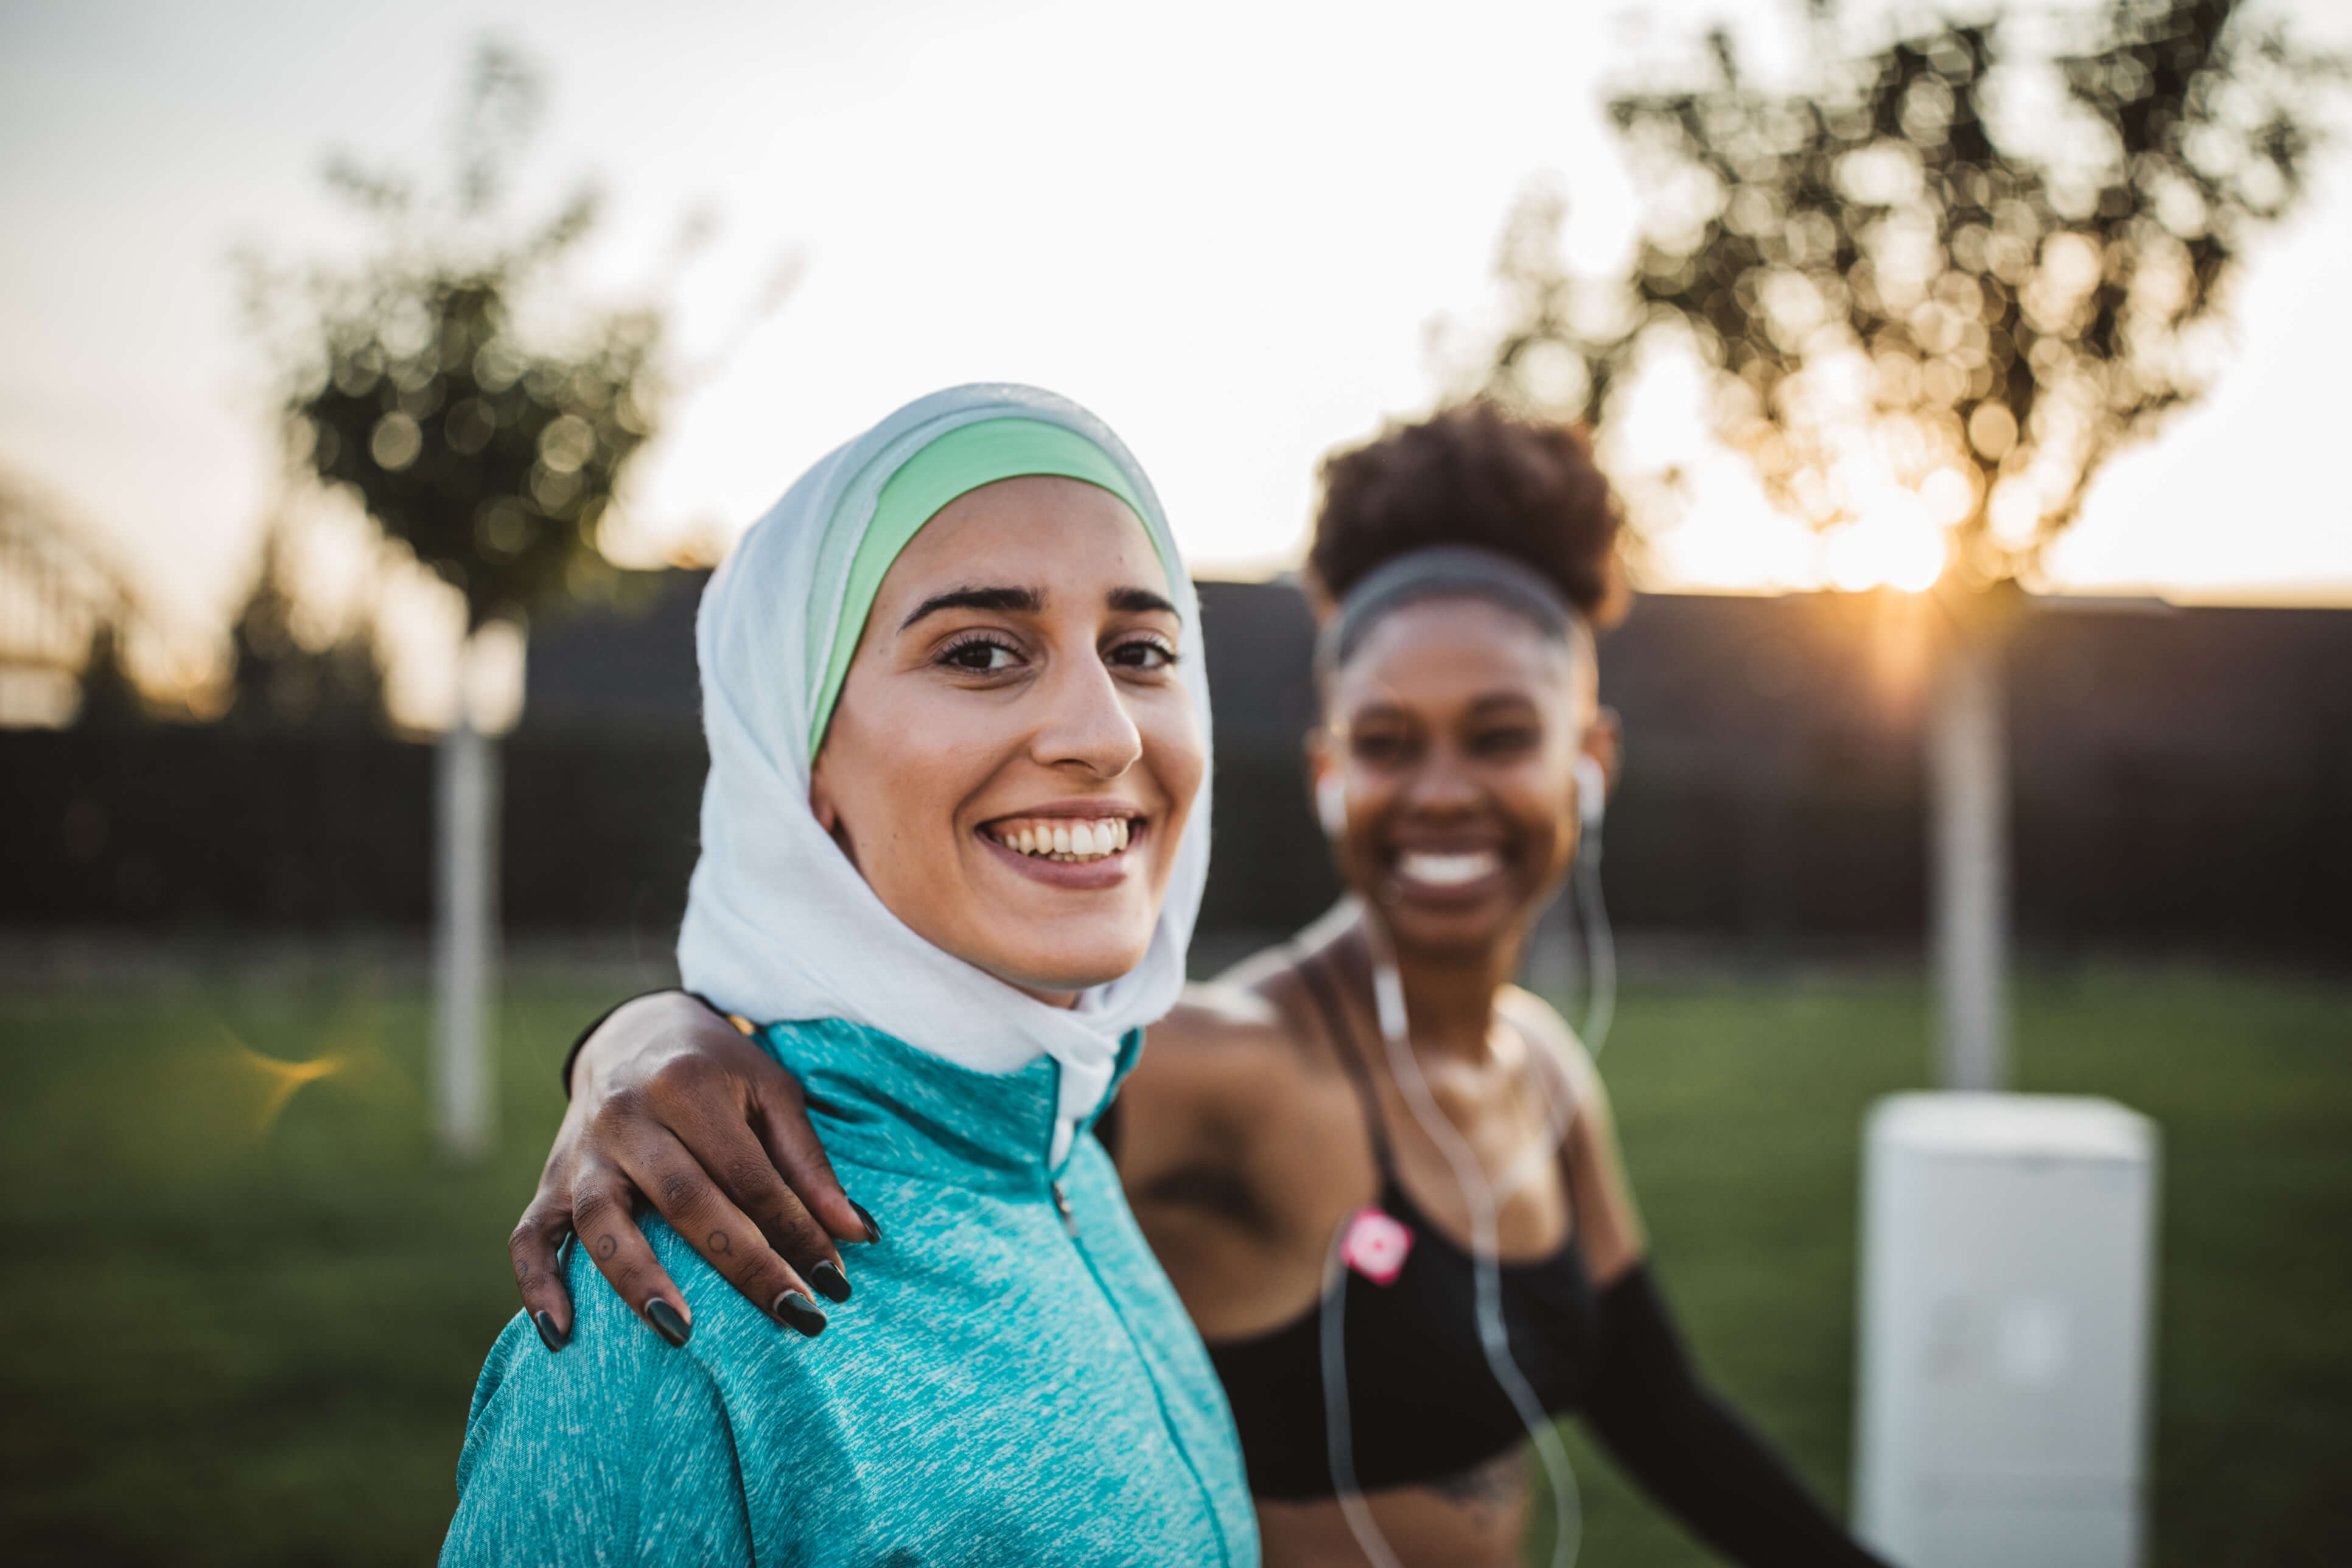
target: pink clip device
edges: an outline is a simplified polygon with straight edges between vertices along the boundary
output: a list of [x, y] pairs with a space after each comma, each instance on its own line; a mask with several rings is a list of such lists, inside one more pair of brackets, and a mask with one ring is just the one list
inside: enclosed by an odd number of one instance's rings
[[1341, 1257], [1348, 1267], [1379, 1286], [1389, 1286], [1400, 1275], [1415, 1239], [1410, 1228], [1377, 1207], [1368, 1206], [1358, 1210], [1349, 1221], [1341, 1244]]

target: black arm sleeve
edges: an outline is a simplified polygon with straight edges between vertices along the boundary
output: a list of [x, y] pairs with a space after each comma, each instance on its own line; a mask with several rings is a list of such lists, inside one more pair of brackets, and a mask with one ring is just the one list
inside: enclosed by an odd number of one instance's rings
[[1588, 1425], [1627, 1471], [1697, 1535], [1742, 1568], [1886, 1568], [1885, 1563], [1855, 1542], [1788, 1466], [1697, 1377], [1646, 1265], [1638, 1265], [1609, 1287], [1601, 1299], [1603, 1340], [1601, 1360], [1585, 1404]]

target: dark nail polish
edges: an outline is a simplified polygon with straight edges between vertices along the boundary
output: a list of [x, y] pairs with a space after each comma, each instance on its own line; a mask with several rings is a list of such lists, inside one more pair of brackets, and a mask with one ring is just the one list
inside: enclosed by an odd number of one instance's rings
[[866, 1226], [869, 1243], [879, 1243], [883, 1238], [881, 1228], [867, 1210], [851, 1199], [849, 1205]]
[[815, 1290], [835, 1304], [845, 1302], [851, 1296], [852, 1289], [845, 1276], [838, 1267], [829, 1260], [820, 1262], [806, 1270], [806, 1279]]
[[779, 1297], [773, 1307], [774, 1315], [788, 1326], [805, 1336], [813, 1338], [821, 1333], [826, 1325], [826, 1317], [808, 1297], [797, 1291], [788, 1291]]
[[677, 1310], [665, 1300], [656, 1298], [647, 1302], [644, 1315], [656, 1331], [674, 1347], [681, 1347], [687, 1342], [691, 1331], [690, 1326]]
[[560, 1352], [568, 1342], [568, 1333], [558, 1328], [551, 1312], [543, 1310], [532, 1314], [531, 1321], [550, 1353]]

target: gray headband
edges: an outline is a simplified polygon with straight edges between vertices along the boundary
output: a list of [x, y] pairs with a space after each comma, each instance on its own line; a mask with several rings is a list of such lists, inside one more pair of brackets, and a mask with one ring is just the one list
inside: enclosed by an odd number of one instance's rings
[[1328, 673], [1350, 658], [1372, 626], [1386, 614], [1403, 605], [1433, 598], [1469, 596], [1484, 599], [1522, 615], [1548, 637], [1566, 641], [1575, 616], [1570, 605], [1552, 582], [1519, 561], [1484, 547], [1449, 544], [1419, 549], [1393, 558], [1366, 575], [1345, 595], [1318, 637], [1318, 672]]

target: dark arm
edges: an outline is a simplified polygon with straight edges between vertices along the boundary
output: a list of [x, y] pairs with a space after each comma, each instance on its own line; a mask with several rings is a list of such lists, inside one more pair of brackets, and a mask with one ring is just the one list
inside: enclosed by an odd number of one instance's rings
[[1646, 1264], [1637, 1264], [1610, 1285], [1601, 1298], [1603, 1335], [1601, 1362], [1587, 1401], [1587, 1423], [1624, 1468], [1695, 1533], [1743, 1568], [1887, 1568], [1883, 1560], [1861, 1546], [1769, 1446], [1699, 1380]]
[[[641, 1195], [738, 1290], [787, 1324], [808, 1333], [823, 1324], [809, 1297], [844, 1300], [849, 1289], [835, 1242], [877, 1239], [869, 1218], [844, 1194], [805, 1113], [799, 1085], [769, 1054], [702, 1001], [684, 992], [659, 992], [630, 999], [593, 1024], [565, 1061], [568, 1106], [533, 1199], [510, 1237], [510, 1258], [525, 1310], [551, 1351], [561, 1349], [570, 1336], [573, 1311], [557, 1254], [567, 1234], [575, 1234], [618, 1293], [655, 1331], [678, 1343], [691, 1331], [691, 1306], [656, 1258], [634, 1218]], [[808, 1310], [784, 1301], [797, 1294]]]

